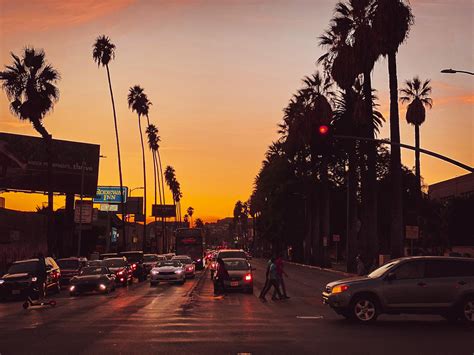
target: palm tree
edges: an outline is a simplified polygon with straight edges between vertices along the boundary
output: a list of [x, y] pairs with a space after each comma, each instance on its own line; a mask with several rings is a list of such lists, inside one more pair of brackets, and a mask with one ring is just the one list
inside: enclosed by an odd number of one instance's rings
[[43, 125], [43, 120], [47, 113], [51, 111], [59, 98], [59, 91], [56, 84], [60, 78], [60, 74], [51, 65], [46, 63], [45, 58], [45, 52], [31, 47], [26, 47], [21, 58], [11, 52], [14, 64], [5, 66], [5, 71], [0, 72], [0, 79], [2, 82], [2, 87], [10, 101], [10, 111], [21, 120], [26, 120], [30, 121], [34, 128], [43, 138], [46, 144], [46, 150], [48, 158], [47, 176], [48, 202], [48, 239], [50, 251], [52, 247], [53, 207], [52, 166], [52, 158], [51, 145], [52, 137]]
[[141, 124], [141, 116], [148, 116], [149, 108], [152, 103], [148, 100], [147, 96], [144, 92], [144, 89], [137, 85], [135, 85], [129, 89], [128, 100], [128, 104], [132, 111], [137, 113], [138, 117], [138, 125], [140, 136], [141, 145], [142, 151], [142, 158], [144, 189], [144, 214], [143, 243], [143, 250], [145, 250], [146, 242], [146, 227], [147, 205], [146, 170], [145, 151], [143, 138], [143, 134]]
[[[149, 148], [152, 152], [153, 161], [154, 185], [154, 203], [156, 206], [157, 202], [158, 190], [160, 190], [159, 179], [157, 168], [157, 164], [156, 153], [159, 147], [160, 138], [158, 134], [158, 128], [153, 124], [148, 123], [147, 127], [146, 132], [148, 139], [148, 144]], [[159, 196], [161, 204], [161, 190]]]
[[187, 212], [188, 216], [191, 218], [191, 226], [193, 225], [193, 221], [192, 217], [194, 213], [194, 208], [192, 207], [188, 207]]
[[93, 59], [99, 66], [103, 65], [106, 69], [109, 87], [112, 104], [114, 120], [115, 134], [117, 150], [118, 162], [119, 176], [121, 199], [122, 221], [122, 229], [123, 233], [122, 244], [122, 248], [125, 248], [126, 238], [126, 230], [124, 217], [126, 214], [126, 207], [124, 201], [123, 181], [122, 174], [121, 159], [118, 127], [113, 93], [110, 75], [109, 64], [110, 61], [115, 58], [115, 45], [111, 42], [109, 37], [102, 35], [97, 38], [93, 46]]
[[172, 194], [173, 202], [173, 203], [176, 208], [176, 187], [177, 189], [175, 170], [172, 166], [167, 166], [164, 173], [164, 177], [165, 181], [169, 188]]
[[392, 213], [391, 224], [391, 257], [398, 257], [403, 255], [403, 239], [404, 233], [403, 222], [402, 181], [401, 158], [400, 147], [395, 145], [400, 143], [399, 113], [398, 106], [398, 87], [396, 55], [400, 46], [407, 38], [411, 27], [414, 21], [410, 6], [403, 0], [376, 0], [376, 8], [373, 21], [374, 32], [376, 33], [378, 48], [381, 54], [388, 57], [389, 86], [390, 90], [390, 140], [395, 144], [391, 145], [391, 158], [392, 198], [392, 202], [391, 209]]
[[424, 123], [426, 115], [425, 107], [432, 108], [433, 102], [430, 96], [432, 89], [429, 79], [422, 82], [417, 75], [411, 81], [409, 80], [405, 82], [405, 87], [401, 89], [402, 96], [400, 98], [401, 103], [406, 103], [410, 102], [407, 108], [406, 117], [407, 122], [415, 126], [415, 145], [416, 149], [415, 154], [415, 171], [417, 182], [418, 194], [418, 198], [421, 198], [421, 184], [420, 161], [420, 154], [419, 150], [420, 146], [420, 126]]
[[195, 222], [195, 227], [198, 228], [204, 228], [204, 223], [201, 218], [197, 218]]

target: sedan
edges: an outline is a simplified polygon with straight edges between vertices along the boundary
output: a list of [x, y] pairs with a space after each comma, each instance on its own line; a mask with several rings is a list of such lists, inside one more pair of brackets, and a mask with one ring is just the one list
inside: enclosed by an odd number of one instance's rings
[[253, 281], [252, 268], [246, 259], [242, 258], [229, 258], [223, 260], [226, 269], [229, 275], [229, 279], [224, 279], [223, 282], [224, 290], [232, 289], [241, 290], [252, 295], [253, 291]]
[[89, 292], [108, 293], [115, 290], [115, 276], [107, 267], [101, 266], [103, 267], [86, 267], [82, 268], [78, 276], [73, 277], [70, 282], [69, 292], [71, 296], [76, 296], [82, 293]]
[[127, 286], [127, 284], [131, 284], [133, 281], [133, 272], [127, 261], [125, 257], [118, 257], [114, 258], [109, 258], [102, 261], [102, 266], [109, 268], [110, 272], [115, 274], [115, 282], [123, 286]]
[[195, 265], [192, 259], [188, 256], [182, 255], [178, 255], [180, 256], [174, 256], [171, 261], [178, 261], [182, 263], [185, 267], [185, 274], [186, 278], [194, 278], [195, 276]]
[[160, 262], [151, 270], [150, 277], [150, 286], [154, 286], [162, 282], [168, 282], [175, 283], [184, 284], [186, 278], [184, 265], [180, 262], [176, 260], [170, 261], [164, 261]]

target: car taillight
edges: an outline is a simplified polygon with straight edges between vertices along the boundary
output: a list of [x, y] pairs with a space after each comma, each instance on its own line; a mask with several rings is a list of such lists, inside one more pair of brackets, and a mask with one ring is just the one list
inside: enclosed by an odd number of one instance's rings
[[123, 275], [124, 273], [124, 271], [122, 270], [118, 272], [118, 275]]
[[251, 281], [252, 279], [252, 275], [251, 274], [247, 274], [246, 276], [245, 274], [245, 281]]
[[132, 264], [132, 269], [135, 270], [136, 270], [137, 266], [136, 264]]

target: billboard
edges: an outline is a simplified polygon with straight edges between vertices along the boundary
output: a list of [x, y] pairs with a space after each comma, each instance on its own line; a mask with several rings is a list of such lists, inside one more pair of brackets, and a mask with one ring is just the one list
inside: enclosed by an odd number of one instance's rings
[[[47, 143], [43, 138], [4, 133], [0, 133], [0, 189], [9, 190], [19, 190], [43, 192], [48, 192], [48, 162]], [[92, 197], [96, 193], [98, 174], [100, 147], [99, 145], [51, 139], [51, 148], [52, 173], [51, 178], [51, 189], [55, 192], [81, 194], [81, 176], [84, 175], [83, 195]]]
[[157, 205], [153, 204], [152, 207], [152, 216], [155, 217], [176, 217], [176, 206], [174, 205]]
[[[98, 186], [93, 202], [103, 204], [107, 203], [108, 204], [117, 204], [121, 203], [120, 192], [120, 186]], [[126, 202], [128, 193], [128, 187], [124, 186], [123, 185], [124, 202]]]
[[92, 201], [88, 200], [76, 200], [75, 203], [74, 218], [74, 222], [78, 224], [80, 223], [84, 224], [88, 224], [92, 223], [93, 219], [93, 205]]

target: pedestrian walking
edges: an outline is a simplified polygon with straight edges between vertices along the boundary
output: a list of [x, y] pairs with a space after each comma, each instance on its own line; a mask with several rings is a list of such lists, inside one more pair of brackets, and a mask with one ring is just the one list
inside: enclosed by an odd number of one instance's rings
[[222, 259], [223, 258], [218, 258], [217, 261], [217, 267], [216, 274], [214, 280], [214, 294], [217, 295], [220, 291], [224, 292], [225, 288], [224, 281], [229, 279], [230, 278], [228, 272]]
[[270, 265], [272, 264], [272, 260], [270, 258], [267, 263], [265, 278], [265, 280], [264, 287], [263, 287], [259, 296], [261, 298], [263, 294], [263, 291], [267, 288], [269, 283], [269, 279]]
[[[288, 277], [287, 273], [284, 271], [283, 256], [280, 254], [275, 261], [277, 276], [278, 274], [278, 283], [281, 288], [284, 299], [288, 299], [291, 298], [287, 296], [286, 288], [284, 280], [284, 276]], [[273, 293], [272, 299], [275, 299], [277, 295], [277, 290], [275, 289]]]
[[[262, 301], [266, 302], [265, 294], [271, 289], [269, 288], [273, 287], [274, 288], [279, 299], [282, 299], [282, 295], [279, 289], [277, 269], [274, 258], [272, 258], [271, 261], [268, 272], [268, 282], [259, 297]], [[277, 299], [272, 297], [273, 300]]]

